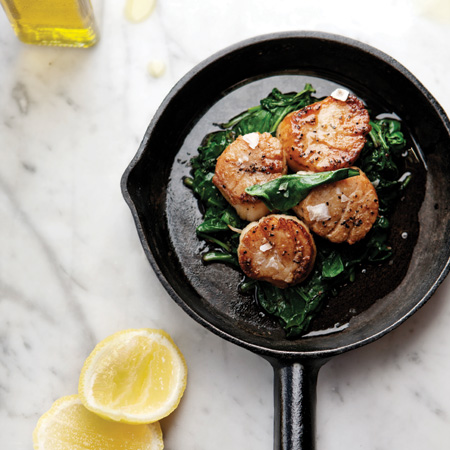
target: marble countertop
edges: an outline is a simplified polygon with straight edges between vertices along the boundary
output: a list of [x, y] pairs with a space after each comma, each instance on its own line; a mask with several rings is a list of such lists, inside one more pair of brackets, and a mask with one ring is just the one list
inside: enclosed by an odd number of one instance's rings
[[[273, 392], [273, 370], [265, 360], [210, 333], [192, 320], [170, 299], [151, 269], [142, 250], [129, 209], [122, 198], [119, 179], [135, 153], [154, 112], [174, 84], [192, 67], [218, 50], [252, 36], [276, 31], [319, 30], [343, 35], [365, 42], [393, 56], [419, 78], [448, 113], [450, 109], [450, 8], [447, 0], [381, 0], [374, 2], [324, 0], [316, 2], [285, 0], [281, 8], [269, 0], [186, 1], [176, 0], [159, 1], [153, 15], [141, 23], [130, 23], [123, 15], [124, 2], [92, 0], [102, 38], [94, 48], [82, 50], [27, 46], [16, 39], [4, 15], [0, 14], [0, 446], [4, 450], [32, 450], [31, 434], [38, 418], [58, 397], [76, 393], [79, 373], [85, 359], [97, 342], [120, 329], [146, 327], [168, 330], [185, 355], [189, 369], [188, 388], [177, 411], [162, 422], [166, 448], [190, 450], [223, 449], [272, 450]], [[377, 342], [333, 359], [321, 369], [318, 382], [317, 421], [317, 450], [417, 450], [450, 448], [450, 279], [446, 279], [429, 302], [406, 323]], [[167, 71], [159, 78], [152, 77], [147, 69], [151, 61], [163, 61]]]

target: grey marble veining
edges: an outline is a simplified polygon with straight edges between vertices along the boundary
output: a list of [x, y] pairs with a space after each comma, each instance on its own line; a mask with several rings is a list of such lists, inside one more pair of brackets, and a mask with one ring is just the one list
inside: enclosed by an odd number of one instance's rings
[[[265, 450], [272, 449], [273, 379], [271, 366], [261, 358], [219, 339], [191, 320], [168, 296], [152, 271], [139, 244], [133, 221], [120, 192], [120, 177], [134, 155], [154, 112], [175, 83], [201, 60], [237, 41], [268, 32], [299, 29], [327, 31], [361, 40], [393, 56], [415, 74], [446, 109], [450, 111], [449, 57], [450, 13], [446, 0], [380, 0], [374, 3], [353, 0], [312, 2], [253, 0], [228, 2], [161, 0], [152, 16], [141, 24], [128, 23], [123, 14], [124, 3], [92, 0], [101, 32], [101, 41], [88, 51], [27, 46], [17, 41], [4, 15], [0, 13], [0, 448], [7, 450], [32, 450], [31, 435], [37, 420], [58, 397], [76, 393], [80, 368], [96, 342], [121, 329], [136, 327], [163, 328], [169, 332], [185, 354], [189, 369], [188, 388], [178, 410], [162, 422], [167, 449], [197, 450], [239, 448]], [[318, 386], [317, 425], [317, 450], [365, 449], [370, 450], [442, 450], [450, 448], [450, 332], [450, 281], [446, 280], [434, 296], [414, 317], [381, 340], [331, 361], [321, 369]], [[146, 69], [152, 60], [163, 60], [167, 69], [161, 78], [152, 78]]]

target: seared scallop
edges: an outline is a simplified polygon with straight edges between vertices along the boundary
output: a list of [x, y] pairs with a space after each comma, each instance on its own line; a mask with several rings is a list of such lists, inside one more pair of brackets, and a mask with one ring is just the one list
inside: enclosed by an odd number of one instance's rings
[[283, 288], [297, 284], [306, 279], [313, 267], [316, 255], [316, 249], [314, 240], [307, 226], [297, 218], [293, 216], [272, 214], [262, 218], [257, 222], [250, 223], [241, 233], [238, 250], [239, 264], [246, 275], [251, 278], [269, 282], [278, 287]]
[[267, 182], [287, 173], [287, 166], [285, 156], [279, 141], [269, 133], [260, 134], [255, 132], [239, 137], [224, 150], [217, 160], [213, 182], [230, 204], [234, 207], [241, 218], [248, 221], [254, 221], [269, 213], [269, 210], [262, 201], [246, 193], [245, 189], [253, 185]]
[[331, 96], [297, 111], [288, 114], [278, 126], [277, 135], [286, 154], [288, 166], [294, 171], [304, 170], [318, 172], [333, 170], [351, 166], [358, 157], [366, 141], [366, 135], [370, 132], [369, 115], [361, 100], [352, 94], [344, 95], [345, 100], [339, 100]]
[[347, 242], [352, 245], [365, 237], [372, 227], [378, 215], [379, 206], [377, 192], [367, 177], [360, 169], [360, 175], [349, 178], [315, 188], [308, 195], [299, 205], [293, 208], [295, 213], [305, 222], [314, 233], [335, 243]]

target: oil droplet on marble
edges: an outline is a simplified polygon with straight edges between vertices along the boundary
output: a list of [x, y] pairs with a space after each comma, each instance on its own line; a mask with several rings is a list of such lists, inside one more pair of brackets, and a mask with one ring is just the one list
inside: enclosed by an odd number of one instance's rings
[[149, 17], [154, 10], [156, 5], [156, 0], [127, 0], [125, 7], [125, 16], [129, 21], [137, 23], [142, 21]]

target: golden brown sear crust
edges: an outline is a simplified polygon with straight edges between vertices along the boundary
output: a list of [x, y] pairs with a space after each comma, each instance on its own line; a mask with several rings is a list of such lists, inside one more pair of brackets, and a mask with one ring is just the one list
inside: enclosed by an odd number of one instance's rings
[[270, 212], [261, 200], [246, 193], [245, 189], [253, 185], [267, 182], [287, 173], [287, 166], [285, 156], [278, 139], [273, 137], [270, 133], [252, 133], [244, 136], [240, 136], [224, 150], [217, 160], [214, 177], [212, 181], [226, 199], [236, 210], [241, 218], [248, 221], [257, 220]]
[[257, 222], [250, 223], [241, 233], [238, 251], [239, 264], [246, 275], [251, 278], [269, 282], [278, 287], [283, 288], [300, 283], [307, 278], [313, 267], [316, 255], [316, 249], [314, 240], [307, 226], [296, 217], [284, 215], [273, 214], [262, 218]]
[[294, 171], [304, 170], [318, 172], [333, 170], [351, 166], [358, 157], [366, 141], [366, 135], [370, 132], [369, 115], [362, 101], [350, 93], [346, 101], [338, 100], [330, 96], [321, 101], [317, 102], [302, 109], [288, 114], [278, 126], [277, 135], [286, 154], [287, 162], [290, 168]]
[[335, 243], [347, 242], [352, 245], [365, 237], [372, 227], [378, 215], [379, 206], [377, 192], [367, 177], [360, 169], [360, 175], [342, 180], [315, 188], [308, 195], [299, 205], [293, 208], [295, 213], [307, 224], [314, 233]]

